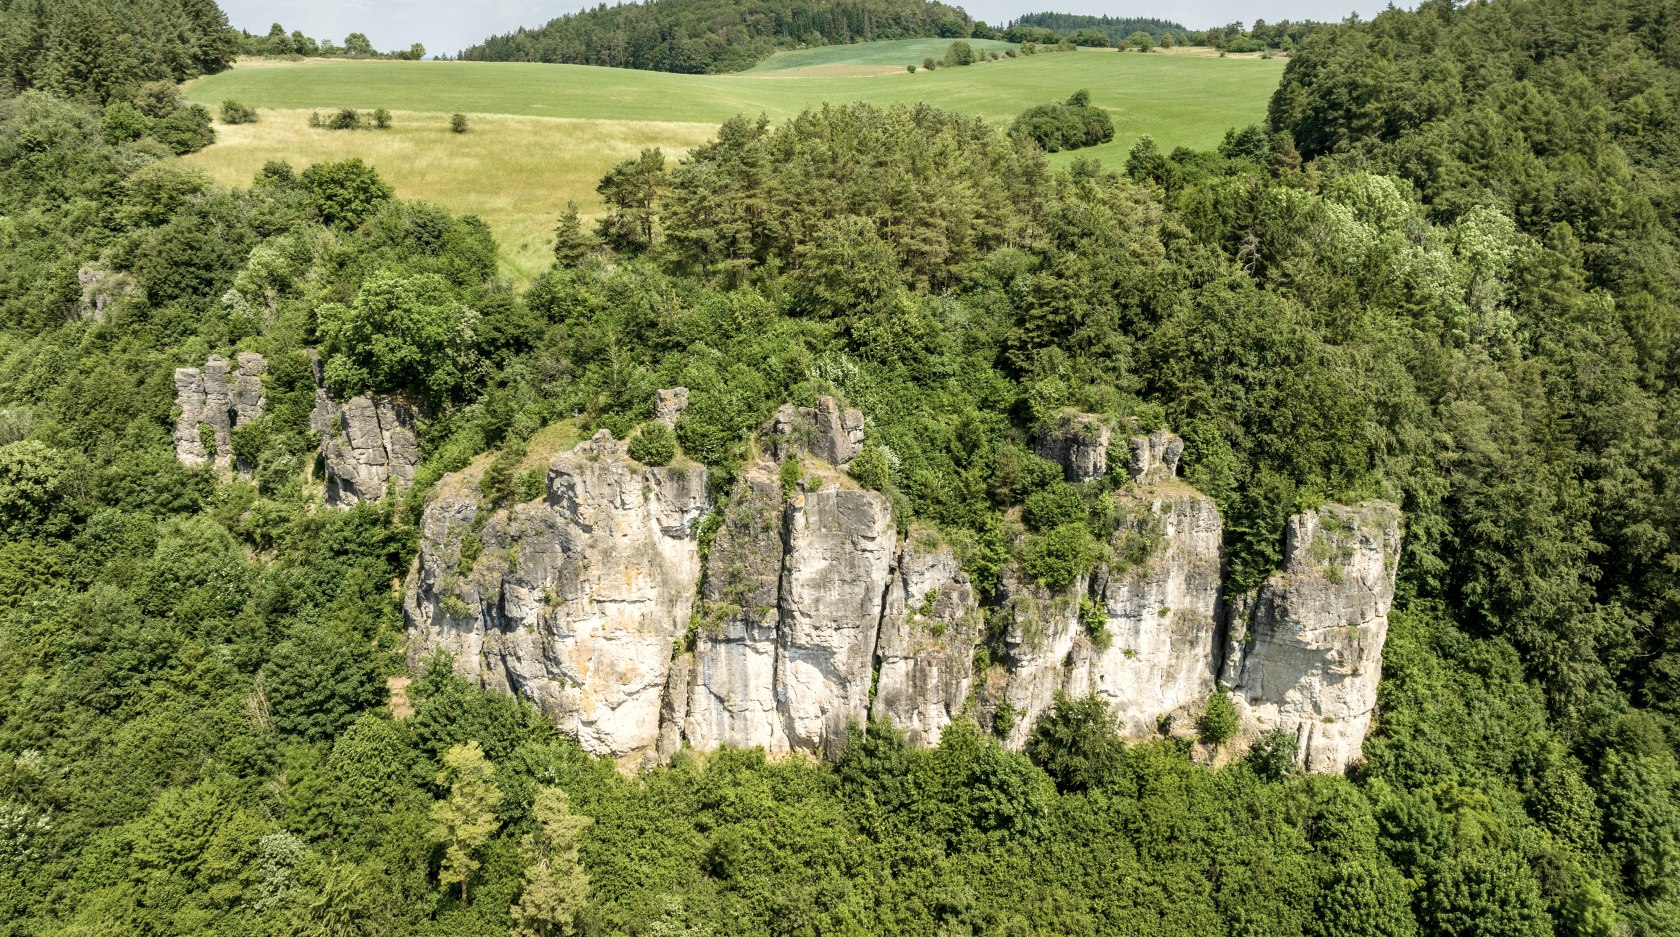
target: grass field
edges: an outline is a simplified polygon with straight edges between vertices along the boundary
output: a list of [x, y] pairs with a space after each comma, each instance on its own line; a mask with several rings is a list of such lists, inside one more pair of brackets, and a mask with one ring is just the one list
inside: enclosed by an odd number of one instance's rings
[[[772, 74], [794, 70], [825, 68], [856, 68], [860, 69], [902, 71], [910, 64], [920, 65], [925, 58], [942, 59], [952, 40], [948, 39], [913, 39], [842, 45], [834, 45], [776, 53], [744, 74]], [[1005, 49], [1014, 48], [1016, 44], [995, 40], [966, 39], [977, 52], [996, 51], [1001, 56]]]
[[[907, 40], [780, 53], [749, 74], [697, 76], [579, 66], [514, 63], [309, 61], [292, 63], [247, 63], [187, 85], [188, 98], [212, 107], [230, 98], [261, 110], [259, 124], [218, 127], [219, 143], [190, 158], [222, 183], [245, 184], [268, 159], [285, 159], [298, 166], [357, 154], [373, 164], [403, 195], [482, 215], [498, 235], [509, 272], [524, 280], [547, 266], [548, 232], [567, 199], [576, 200], [587, 215], [600, 210], [594, 185], [609, 166], [647, 146], [662, 146], [672, 160], [711, 136], [717, 124], [740, 112], [782, 118], [824, 102], [863, 101], [883, 105], [924, 101], [1004, 125], [1029, 105], [1063, 99], [1081, 87], [1114, 118], [1117, 138], [1110, 144], [1052, 158], [1061, 165], [1083, 155], [1118, 164], [1140, 134], [1149, 133], [1164, 146], [1214, 146], [1227, 128], [1259, 121], [1284, 65], [1280, 60], [1082, 50], [909, 74], [901, 66], [948, 46], [943, 40]], [[391, 109], [397, 117], [388, 131], [326, 131], [307, 127], [307, 114], [341, 107]], [[449, 133], [448, 114], [472, 114], [469, 134]]]

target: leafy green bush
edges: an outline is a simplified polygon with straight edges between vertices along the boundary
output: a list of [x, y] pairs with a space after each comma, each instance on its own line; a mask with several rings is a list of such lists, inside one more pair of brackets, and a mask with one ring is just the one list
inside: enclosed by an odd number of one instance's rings
[[1238, 714], [1229, 694], [1223, 691], [1216, 691], [1208, 697], [1203, 715], [1199, 725], [1200, 736], [1203, 741], [1215, 745], [1222, 745], [1234, 736], [1239, 726]]
[[1105, 110], [1089, 105], [1089, 93], [1082, 89], [1074, 94], [1066, 103], [1040, 105], [1029, 109], [1017, 117], [1010, 127], [1010, 135], [1030, 139], [1046, 152], [1055, 152], [1092, 146], [1113, 140], [1114, 132], [1112, 121]]
[[1043, 532], [1067, 524], [1082, 522], [1086, 519], [1087, 510], [1079, 489], [1072, 485], [1058, 480], [1047, 487], [1028, 495], [1023, 505], [1022, 520], [1031, 530]]
[[221, 103], [220, 114], [223, 123], [233, 125], [253, 123], [257, 121], [258, 116], [255, 110], [231, 98]]
[[392, 124], [392, 117], [391, 112], [387, 109], [382, 107], [376, 109], [373, 114], [373, 118], [374, 124], [377, 129], [389, 129]]
[[1022, 552], [1021, 569], [1029, 579], [1054, 592], [1064, 590], [1073, 585], [1079, 576], [1092, 571], [1101, 556], [1101, 549], [1084, 523], [1067, 523], [1042, 533], [1029, 536]]
[[356, 109], [348, 108], [341, 108], [330, 116], [326, 122], [326, 128], [336, 130], [353, 130], [362, 128], [364, 124], [362, 116]]
[[959, 40], [951, 43], [943, 57], [942, 64], [948, 67], [965, 66], [973, 64], [975, 60], [975, 53], [973, 47], [967, 42]]
[[644, 424], [628, 445], [628, 453], [630, 457], [644, 464], [657, 467], [668, 465], [677, 453], [677, 440], [673, 431], [665, 423], [658, 421], [651, 421]]
[[453, 133], [460, 134], [466, 133], [468, 129], [468, 120], [465, 114], [456, 113], [451, 116], [450, 123], [450, 128]]
[[1031, 760], [1046, 772], [1061, 791], [1081, 791], [1100, 786], [1117, 774], [1125, 749], [1116, 727], [1117, 720], [1106, 702], [1094, 694], [1074, 699], [1058, 692], [1052, 710], [1039, 719], [1028, 739], [1025, 750]]
[[394, 191], [378, 175], [376, 171], [357, 158], [342, 161], [314, 164], [303, 171], [300, 180], [308, 195], [309, 206], [318, 218], [329, 226], [353, 229], [391, 197]]

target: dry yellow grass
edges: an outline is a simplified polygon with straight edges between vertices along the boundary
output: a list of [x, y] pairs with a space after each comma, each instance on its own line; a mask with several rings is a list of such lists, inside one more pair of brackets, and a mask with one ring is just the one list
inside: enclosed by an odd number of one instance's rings
[[673, 161], [716, 133], [714, 123], [591, 120], [497, 115], [469, 115], [470, 129], [466, 134], [451, 133], [448, 114], [396, 112], [388, 130], [334, 131], [307, 127], [309, 110], [262, 110], [259, 123], [233, 126], [217, 125], [218, 144], [188, 158], [222, 184], [246, 186], [267, 160], [283, 160], [300, 169], [314, 163], [358, 156], [376, 168], [401, 197], [431, 201], [456, 211], [477, 214], [489, 224], [498, 241], [507, 272], [524, 281], [550, 265], [553, 224], [570, 197], [587, 217], [600, 214], [594, 187], [608, 167], [649, 147], [661, 146]]

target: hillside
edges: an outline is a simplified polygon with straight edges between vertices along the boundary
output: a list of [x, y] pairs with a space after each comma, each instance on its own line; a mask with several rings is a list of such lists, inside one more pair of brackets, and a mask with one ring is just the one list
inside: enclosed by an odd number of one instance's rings
[[[711, 135], [718, 124], [739, 113], [784, 119], [820, 102], [929, 103], [966, 111], [1002, 128], [1030, 106], [1064, 99], [1082, 87], [1111, 115], [1117, 131], [1113, 143], [1055, 157], [1061, 163], [1088, 156], [1118, 167], [1137, 136], [1148, 131], [1165, 146], [1213, 147], [1227, 129], [1259, 121], [1282, 69], [1281, 60], [1121, 54], [1097, 50], [1033, 56], [911, 75], [902, 66], [942, 52], [949, 40], [907, 40], [781, 53], [746, 75], [691, 76], [622, 69], [513, 63], [347, 62], [245, 65], [186, 86], [187, 97], [213, 108], [230, 98], [260, 109], [260, 123], [218, 127], [218, 143], [192, 158], [223, 184], [244, 185], [269, 159], [306, 163], [360, 155], [376, 167], [405, 195], [482, 215], [496, 232], [510, 270], [527, 279], [544, 270], [553, 218], [573, 199], [592, 217], [602, 204], [594, 186], [610, 164], [658, 145], [674, 160]], [[346, 107], [397, 111], [391, 131], [335, 132], [308, 128], [308, 113]], [[445, 132], [450, 112], [473, 114], [473, 131], [460, 138]]]
[[[1443, 0], [1314, 29], [1281, 61], [1088, 49], [923, 72], [835, 75], [879, 48], [758, 74], [696, 75], [527, 62], [247, 62], [180, 87], [165, 78], [198, 72], [179, 31], [110, 23], [153, 0], [58, 0], [124, 38], [116, 84], [56, 83], [85, 47], [66, 41], [28, 89], [0, 90], [0, 937], [851, 937], [1672, 937], [1680, 932], [1680, 50], [1680, 23], [1659, 0]], [[1132, 141], [1100, 164], [1008, 135], [1006, 116], [1027, 100], [1106, 109]], [[526, 221], [528, 279], [510, 276], [499, 225], [453, 207], [468, 198]], [[356, 130], [309, 126], [347, 106], [393, 109]], [[208, 107], [248, 94], [256, 122], [212, 124]]]
[[560, 17], [540, 27], [495, 37], [461, 51], [460, 59], [479, 61], [514, 61], [592, 65], [695, 74], [740, 71], [752, 66], [779, 49], [909, 38], [970, 36], [975, 24], [961, 8], [929, 0], [848, 0], [839, 4], [814, 0], [649, 0], [599, 7]]

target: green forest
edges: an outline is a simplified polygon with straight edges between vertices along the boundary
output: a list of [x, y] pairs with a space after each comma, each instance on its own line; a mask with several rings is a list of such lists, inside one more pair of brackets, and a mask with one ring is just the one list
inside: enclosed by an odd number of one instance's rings
[[[1293, 52], [1264, 124], [1231, 130], [1216, 151], [1162, 150], [1145, 137], [1122, 165], [1052, 167], [1033, 141], [933, 107], [820, 107], [776, 124], [743, 115], [686, 158], [650, 150], [602, 178], [605, 219], [557, 218], [554, 266], [524, 289], [510, 285], [483, 222], [403, 199], [362, 162], [268, 166], [244, 188], [221, 188], [175, 157], [212, 142], [210, 115], [181, 101], [171, 82], [226, 67], [239, 38], [209, 0], [0, 0], [0, 633], [0, 935], [1091, 935], [1657, 937], [1680, 931], [1680, 19], [1660, 0], [1441, 0], [1315, 31]], [[1110, 518], [1029, 449], [1031, 433], [1071, 407], [1181, 433], [1185, 479], [1219, 503], [1231, 582], [1249, 586], [1277, 568], [1287, 516], [1320, 503], [1384, 496], [1404, 506], [1405, 538], [1374, 730], [1347, 776], [1304, 775], [1274, 746], [1217, 769], [1194, 762], [1184, 742], [1122, 743], [1097, 699], [1063, 699], [1018, 753], [965, 720], [924, 750], [887, 723], [855, 727], [834, 763], [751, 751], [689, 752], [633, 776], [585, 752], [527, 704], [466, 684], [443, 656], [407, 663], [399, 585], [415, 556], [420, 510], [441, 477], [490, 452], [486, 497], [511, 499], [526, 481], [512, 471], [540, 431], [557, 423], [625, 438], [652, 416], [655, 389], [681, 384], [692, 397], [664, 451], [703, 463], [720, 498], [776, 406], [833, 394], [868, 414], [868, 447], [852, 474], [955, 543], [982, 594], [1015, 562], [1054, 582], [1092, 564]], [[338, 511], [321, 505], [310, 419], [315, 354], [340, 384], [419, 400], [422, 461], [402, 494]], [[231, 440], [244, 475], [182, 466], [172, 446], [175, 369], [239, 350], [264, 354], [266, 411]], [[671, 43], [598, 45], [594, 31], [629, 37], [664, 3], [585, 13], [504, 43], [507, 57], [668, 55], [695, 71], [738, 60], [699, 31]], [[740, 49], [803, 34], [794, 9]], [[922, 25], [968, 32], [954, 8], [926, 5]], [[393, 706], [386, 678], [411, 676], [404, 706]]]
[[607, 66], [682, 73], [714, 73], [746, 70], [779, 49], [884, 40], [935, 37], [993, 37], [992, 31], [973, 21], [961, 8], [930, 0], [848, 0], [839, 3], [808, 0], [648, 0], [609, 6], [605, 4], [552, 20], [544, 26], [492, 37], [459, 53], [462, 60], [539, 62]]

